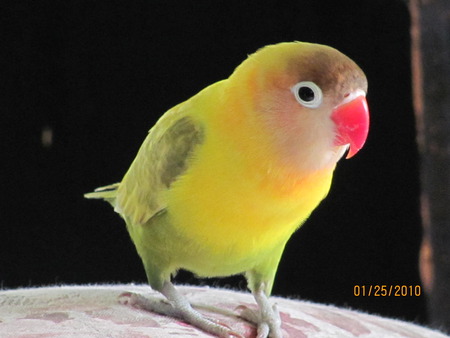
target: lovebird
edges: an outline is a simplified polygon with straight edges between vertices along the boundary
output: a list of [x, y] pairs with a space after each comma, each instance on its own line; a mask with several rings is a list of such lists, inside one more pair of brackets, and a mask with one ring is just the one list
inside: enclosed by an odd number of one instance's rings
[[344, 156], [351, 158], [363, 147], [369, 131], [369, 111], [366, 99], [367, 78], [355, 62], [334, 48], [325, 45], [300, 42], [285, 42], [263, 47], [247, 57], [228, 78], [210, 85], [189, 99], [168, 110], [150, 130], [129, 169], [119, 183], [99, 188], [84, 197], [107, 200], [124, 220], [130, 236], [142, 261], [150, 286], [164, 295], [168, 303], [135, 295], [134, 302], [147, 310], [176, 317], [211, 334], [222, 337], [239, 336], [236, 332], [201, 315], [172, 284], [171, 277], [180, 269], [188, 270], [200, 277], [216, 277], [244, 274], [259, 310], [243, 309], [240, 315], [257, 326], [258, 337], [283, 337], [278, 309], [269, 300], [278, 265], [286, 243], [328, 193], [336, 163]]

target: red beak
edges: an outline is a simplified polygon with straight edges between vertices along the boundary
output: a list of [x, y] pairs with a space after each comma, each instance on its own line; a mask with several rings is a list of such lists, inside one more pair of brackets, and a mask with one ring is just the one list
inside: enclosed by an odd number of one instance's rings
[[346, 100], [341, 104], [335, 108], [333, 110], [331, 117], [335, 124], [336, 128], [336, 137], [334, 143], [335, 146], [347, 145], [348, 143], [350, 149], [346, 157], [348, 159], [355, 155], [363, 146], [367, 138], [369, 127], [369, 111], [365, 95], [362, 91], [358, 91], [350, 95], [354, 97]]

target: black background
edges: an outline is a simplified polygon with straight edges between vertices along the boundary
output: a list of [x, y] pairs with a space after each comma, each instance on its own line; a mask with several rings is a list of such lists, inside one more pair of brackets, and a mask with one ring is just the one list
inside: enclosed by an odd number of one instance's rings
[[[83, 194], [99, 186], [119, 181], [129, 166], [148, 130], [164, 111], [214, 82], [227, 77], [246, 55], [267, 44], [295, 40], [323, 43], [336, 47], [356, 61], [366, 73], [369, 80], [368, 100], [371, 111], [371, 130], [366, 146], [357, 156], [338, 165], [330, 194], [288, 244], [278, 271], [273, 294], [342, 305], [410, 320], [425, 321], [424, 297], [354, 297], [354, 285], [415, 285], [420, 283], [417, 264], [420, 234], [418, 166], [411, 93], [409, 15], [404, 2], [389, 0], [305, 1], [203, 0], [194, 2], [166, 0], [162, 1], [58, 1], [2, 2], [0, 10], [1, 67], [0, 88], [0, 181], [1, 187], [0, 220], [0, 280], [4, 288], [62, 283], [145, 282], [144, 272], [122, 221], [107, 204], [83, 199]], [[243, 277], [199, 282], [245, 288]], [[44, 129], [53, 130], [53, 143], [48, 147], [40, 141]], [[176, 282], [199, 283], [189, 273], [180, 273]]]

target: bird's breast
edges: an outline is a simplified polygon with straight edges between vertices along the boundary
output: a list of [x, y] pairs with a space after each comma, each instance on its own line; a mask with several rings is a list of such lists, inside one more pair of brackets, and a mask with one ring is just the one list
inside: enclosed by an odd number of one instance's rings
[[213, 144], [204, 144], [184, 175], [174, 183], [168, 195], [168, 210], [177, 229], [194, 242], [199, 243], [213, 255], [226, 253], [228, 258], [249, 256], [267, 248], [283, 245], [291, 235], [304, 221], [326, 195], [330, 186], [332, 174], [331, 170], [307, 174], [294, 172], [280, 167], [266, 167], [251, 155], [246, 158], [234, 152], [228, 153], [225, 149]]

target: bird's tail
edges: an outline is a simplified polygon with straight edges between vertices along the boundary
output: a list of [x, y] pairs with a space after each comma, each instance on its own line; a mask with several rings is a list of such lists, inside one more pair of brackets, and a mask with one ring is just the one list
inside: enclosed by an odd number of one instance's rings
[[92, 192], [84, 194], [84, 197], [88, 199], [102, 199], [108, 202], [113, 205], [114, 205], [115, 200], [117, 195], [117, 190], [120, 184], [121, 183], [117, 183], [106, 186], [97, 188], [96, 188], [94, 192]]

